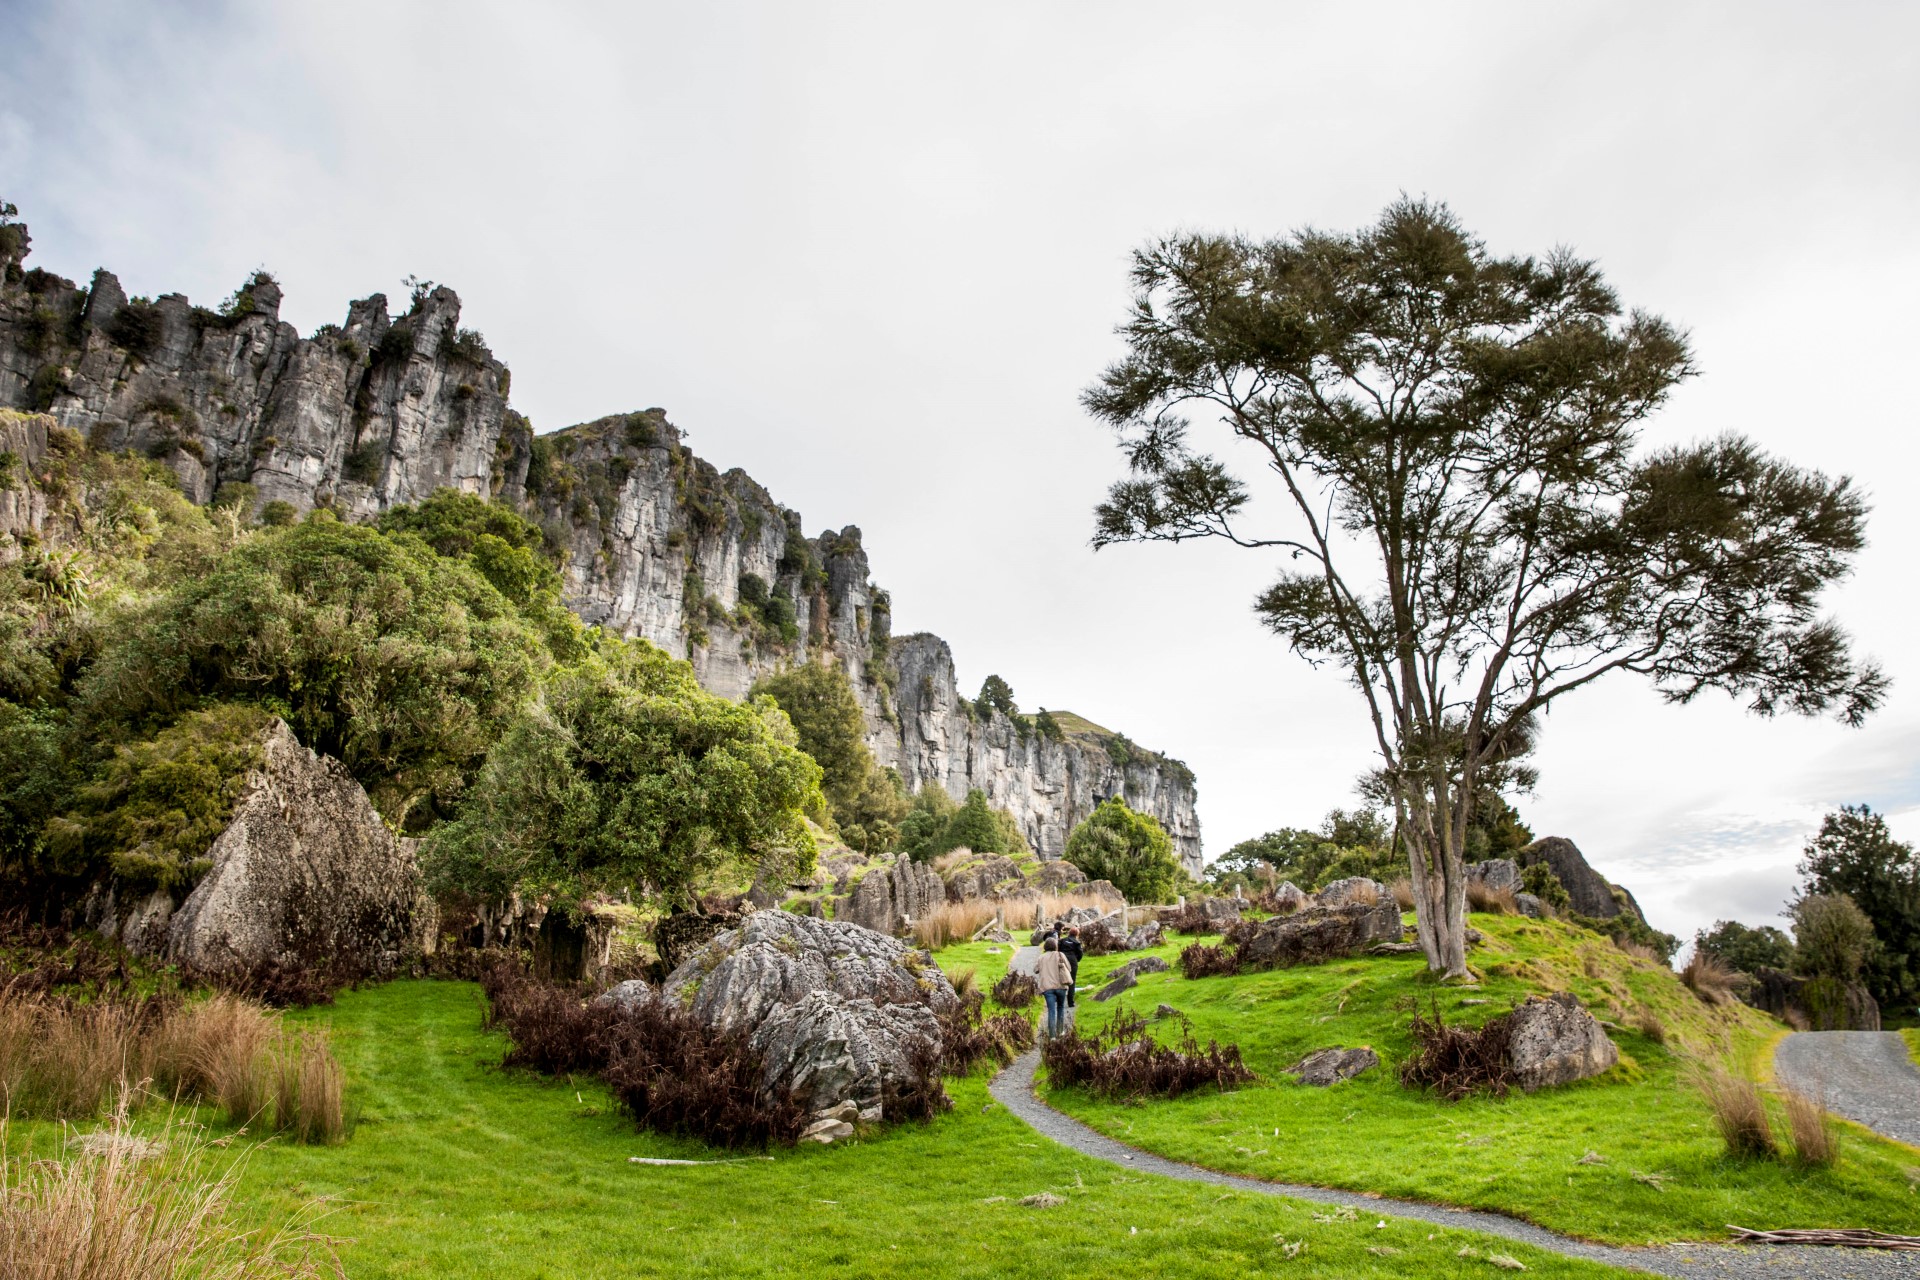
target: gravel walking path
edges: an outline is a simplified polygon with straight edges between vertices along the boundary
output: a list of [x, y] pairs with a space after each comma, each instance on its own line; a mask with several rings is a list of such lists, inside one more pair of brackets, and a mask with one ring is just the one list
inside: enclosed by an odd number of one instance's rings
[[1920, 1147], [1920, 1069], [1916, 1069], [1901, 1035], [1892, 1032], [1828, 1031], [1792, 1033], [1778, 1047], [1775, 1060], [1776, 1079], [1794, 1090], [1823, 1103], [1826, 1108], [1896, 1140]]
[[1751, 1276], [1822, 1280], [1913, 1280], [1917, 1270], [1913, 1255], [1830, 1248], [1789, 1248], [1694, 1244], [1629, 1249], [1579, 1241], [1502, 1214], [1238, 1176], [1166, 1159], [1110, 1139], [1041, 1101], [1032, 1088], [1040, 1053], [1033, 1049], [1017, 1059], [990, 1083], [991, 1096], [1039, 1133], [1077, 1152], [1130, 1170], [1250, 1192], [1332, 1204], [1350, 1204], [1377, 1213], [1495, 1235], [1565, 1255], [1686, 1280], [1721, 1280]]

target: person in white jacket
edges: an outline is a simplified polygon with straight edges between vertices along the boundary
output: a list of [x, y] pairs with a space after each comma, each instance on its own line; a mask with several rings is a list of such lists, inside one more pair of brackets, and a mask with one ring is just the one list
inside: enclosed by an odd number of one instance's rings
[[1069, 958], [1060, 951], [1058, 941], [1049, 937], [1044, 943], [1037, 969], [1037, 984], [1045, 1002], [1046, 1015], [1045, 1034], [1050, 1040], [1062, 1033], [1065, 1027], [1065, 1012], [1069, 995], [1073, 986], [1073, 976]]

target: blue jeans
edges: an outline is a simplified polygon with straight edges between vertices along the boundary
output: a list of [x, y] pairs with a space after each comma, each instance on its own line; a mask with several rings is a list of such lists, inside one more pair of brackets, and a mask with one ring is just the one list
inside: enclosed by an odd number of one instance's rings
[[1064, 989], [1044, 991], [1043, 995], [1046, 1012], [1046, 1034], [1048, 1038], [1053, 1038], [1063, 1033], [1065, 1026], [1065, 1011], [1068, 992]]

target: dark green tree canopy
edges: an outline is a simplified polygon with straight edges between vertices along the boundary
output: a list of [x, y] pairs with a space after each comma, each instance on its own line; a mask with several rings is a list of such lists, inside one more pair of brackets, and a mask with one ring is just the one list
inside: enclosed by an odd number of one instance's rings
[[1755, 973], [1762, 967], [1786, 970], [1792, 967], [1794, 959], [1793, 941], [1784, 931], [1772, 926], [1750, 927], [1736, 921], [1720, 920], [1711, 929], [1697, 932], [1695, 939], [1696, 948], [1738, 972]]
[[[1128, 350], [1084, 396], [1089, 411], [1115, 428], [1132, 472], [1098, 509], [1095, 543], [1216, 537], [1280, 556], [1284, 566], [1255, 603], [1258, 616], [1308, 662], [1335, 664], [1362, 692], [1400, 816], [1430, 965], [1451, 975], [1465, 974], [1463, 852], [1479, 772], [1550, 702], [1616, 671], [1638, 672], [1678, 702], [1715, 689], [1745, 697], [1757, 713], [1834, 711], [1856, 723], [1881, 700], [1885, 678], [1852, 656], [1843, 630], [1819, 613], [1819, 597], [1863, 545], [1866, 504], [1850, 482], [1796, 469], [1739, 437], [1642, 450], [1637, 427], [1693, 369], [1685, 335], [1659, 317], [1625, 310], [1595, 264], [1560, 250], [1545, 258], [1492, 256], [1444, 206], [1403, 198], [1374, 225], [1350, 234], [1306, 231], [1268, 242], [1200, 233], [1165, 239], [1134, 255], [1135, 305], [1120, 331]], [[1239, 453], [1233, 457], [1198, 443], [1200, 429]], [[1274, 500], [1259, 504], [1249, 474], [1259, 476]]]
[[205, 574], [183, 578], [123, 621], [124, 635], [106, 650], [81, 685], [77, 722], [92, 736], [108, 738], [158, 727], [209, 699], [257, 702], [284, 716], [303, 745], [343, 760], [391, 821], [399, 821], [416, 800], [435, 790], [453, 794], [534, 687], [549, 658], [537, 635], [503, 595], [472, 566], [437, 555], [418, 539], [324, 519], [259, 532], [219, 558]]
[[1003, 678], [996, 674], [990, 674], [984, 681], [976, 702], [976, 708], [983, 717], [995, 710], [1011, 718], [1019, 713], [1012, 688]]
[[569, 905], [630, 889], [680, 903], [709, 875], [725, 866], [763, 872], [776, 882], [811, 866], [815, 848], [803, 814], [819, 801], [820, 766], [798, 748], [789, 720], [769, 697], [738, 704], [701, 690], [689, 666], [644, 642], [605, 639], [587, 662], [554, 673], [541, 699], [520, 713], [487, 758], [458, 820], [435, 829], [424, 862], [435, 888], [498, 901], [512, 891]]
[[1181, 874], [1168, 834], [1151, 815], [1134, 812], [1120, 796], [1104, 801], [1070, 833], [1062, 857], [1093, 879], [1108, 879], [1132, 903], [1154, 903], [1171, 901]]
[[1845, 895], [1858, 905], [1871, 922], [1876, 943], [1867, 959], [1865, 981], [1878, 1002], [1891, 1009], [1920, 1002], [1920, 858], [1911, 844], [1894, 839], [1883, 818], [1864, 805], [1845, 807], [1824, 817], [1820, 830], [1806, 846], [1799, 869], [1803, 878], [1800, 896]]
[[823, 775], [822, 790], [837, 816], [855, 808], [875, 766], [865, 742], [866, 720], [845, 671], [833, 663], [805, 661], [759, 680], [751, 692], [771, 698], [786, 713], [798, 736], [799, 747], [819, 764]]

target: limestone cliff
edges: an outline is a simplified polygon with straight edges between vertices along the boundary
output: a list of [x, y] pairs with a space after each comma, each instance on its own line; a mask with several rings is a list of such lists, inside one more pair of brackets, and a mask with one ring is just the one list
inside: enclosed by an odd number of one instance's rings
[[379, 293], [350, 304], [345, 320], [304, 338], [278, 317], [280, 286], [258, 274], [215, 310], [176, 295], [130, 300], [111, 272], [96, 271], [88, 287], [24, 265], [29, 239], [24, 225], [0, 225], [0, 406], [42, 412], [101, 448], [137, 450], [167, 462], [194, 501], [240, 501], [258, 512], [274, 501], [364, 519], [447, 486], [504, 500], [538, 522], [563, 560], [569, 602], [587, 621], [649, 640], [690, 661], [707, 688], [738, 698], [759, 675], [812, 654], [842, 665], [863, 701], [876, 758], [898, 768], [911, 789], [938, 784], [958, 798], [974, 786], [1015, 815], [1036, 851], [1057, 857], [1073, 824], [1113, 793], [1163, 822], [1188, 868], [1199, 871], [1201, 846], [1191, 771], [1111, 734], [1086, 730], [1048, 739], [999, 712], [978, 713], [958, 689], [950, 649], [935, 636], [892, 637], [892, 601], [873, 584], [857, 526], [806, 537], [800, 517], [738, 469], [724, 474], [689, 452], [661, 409], [621, 414], [540, 436], [508, 406], [509, 373], [473, 331], [460, 328], [460, 301], [452, 289], [419, 287], [398, 317]]

